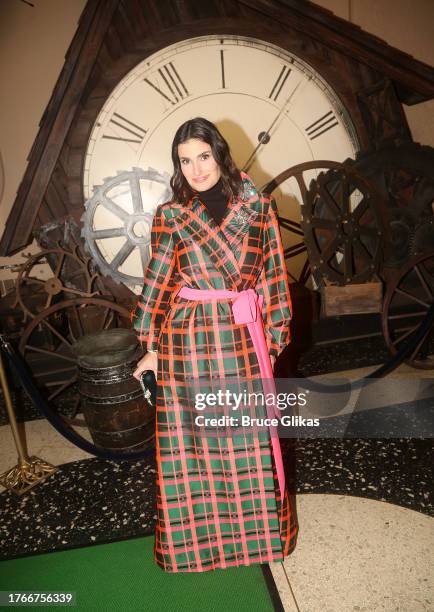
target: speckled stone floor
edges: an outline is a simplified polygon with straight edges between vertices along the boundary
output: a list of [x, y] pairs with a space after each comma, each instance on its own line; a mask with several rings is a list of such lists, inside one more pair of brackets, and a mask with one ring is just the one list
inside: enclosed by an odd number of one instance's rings
[[[153, 532], [155, 517], [155, 468], [153, 457], [136, 461], [115, 462], [96, 458], [63, 464], [53, 476], [21, 498], [9, 492], [0, 493], [0, 558], [5, 559], [54, 550], [59, 550], [141, 536]], [[283, 439], [282, 446], [285, 457], [289, 490], [294, 493], [328, 493], [363, 497], [396, 504], [434, 517], [431, 468], [432, 440], [364, 440], [310, 439], [296, 441]]]
[[1, 525], [0, 530], [0, 558], [4, 559], [42, 552], [86, 546], [93, 543], [108, 542], [142, 536], [151, 533], [155, 517], [155, 468], [152, 460], [133, 462], [115, 462], [96, 458], [63, 464], [56, 473], [21, 498], [5, 491], [0, 496]]
[[369, 366], [384, 363], [390, 358], [389, 352], [382, 336], [368, 336], [368, 337], [333, 343], [319, 344], [313, 346], [302, 355], [298, 367], [299, 371], [305, 376], [310, 376], [343, 370], [346, 370], [351, 363], [351, 368], [356, 368]]

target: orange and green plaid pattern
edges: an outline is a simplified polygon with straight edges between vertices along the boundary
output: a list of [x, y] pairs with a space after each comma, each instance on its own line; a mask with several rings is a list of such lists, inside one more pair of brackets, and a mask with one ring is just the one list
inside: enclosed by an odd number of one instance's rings
[[198, 289], [225, 289], [236, 291], [253, 288], [264, 296], [263, 321], [270, 354], [276, 355], [288, 344], [291, 303], [274, 199], [258, 193], [248, 176], [242, 172], [244, 194], [230, 201], [221, 225], [217, 225], [199, 198], [195, 197], [185, 206], [170, 202], [157, 207], [152, 230], [152, 257], [145, 274], [143, 290], [132, 316], [133, 325], [144, 348], [158, 351], [158, 382], [156, 426], [157, 476], [157, 519], [155, 545], [155, 561], [168, 572], [197, 571], [281, 560], [294, 548], [297, 530], [287, 493], [281, 505], [268, 431], [211, 437], [192, 428], [188, 389], [194, 379], [260, 379], [258, 361], [246, 325], [235, 325], [229, 300], [194, 302], [177, 297], [177, 290], [184, 285]]

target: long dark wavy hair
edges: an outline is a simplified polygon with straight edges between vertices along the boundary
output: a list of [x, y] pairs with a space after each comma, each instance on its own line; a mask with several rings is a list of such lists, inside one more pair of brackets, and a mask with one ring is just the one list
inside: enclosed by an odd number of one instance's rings
[[240, 175], [240, 171], [236, 166], [231, 156], [229, 146], [215, 125], [206, 119], [201, 117], [197, 117], [183, 123], [178, 129], [175, 135], [172, 145], [172, 157], [174, 172], [171, 178], [170, 183], [173, 193], [173, 199], [178, 202], [184, 205], [197, 193], [188, 183], [182, 173], [178, 152], [178, 145], [184, 143], [190, 139], [198, 139], [210, 145], [213, 156], [220, 168], [221, 175], [223, 186], [223, 192], [227, 198], [231, 198], [239, 194], [242, 187], [242, 180]]

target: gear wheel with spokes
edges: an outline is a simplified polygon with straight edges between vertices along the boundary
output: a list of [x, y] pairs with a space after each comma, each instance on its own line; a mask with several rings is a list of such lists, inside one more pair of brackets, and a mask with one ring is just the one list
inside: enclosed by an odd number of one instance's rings
[[86, 248], [91, 255], [95, 264], [103, 275], [110, 276], [117, 283], [121, 282], [129, 286], [140, 285], [143, 281], [143, 273], [150, 259], [150, 246], [152, 222], [156, 207], [171, 198], [170, 179], [169, 175], [153, 169], [134, 168], [129, 171], [119, 172], [116, 176], [105, 179], [102, 185], [95, 187], [93, 196], [85, 202], [86, 211], [82, 217], [83, 228], [81, 234], [85, 241]]
[[[17, 300], [25, 314], [32, 317], [61, 299], [76, 297], [90, 297], [97, 293], [95, 283], [97, 275], [90, 269], [90, 260], [84, 260], [78, 253], [78, 248], [70, 251], [58, 246], [58, 248], [46, 249], [28, 258], [20, 268], [16, 284], [16, 292]], [[52, 270], [47, 274], [47, 267]]]
[[326, 281], [342, 285], [369, 281], [379, 269], [382, 252], [384, 227], [383, 219], [387, 216], [385, 205], [381, 196], [375, 186], [352, 168], [343, 165], [338, 169], [333, 169], [319, 174], [316, 180], [312, 180], [306, 197], [301, 224], [303, 231], [312, 270], [317, 273], [318, 284], [323, 285]]

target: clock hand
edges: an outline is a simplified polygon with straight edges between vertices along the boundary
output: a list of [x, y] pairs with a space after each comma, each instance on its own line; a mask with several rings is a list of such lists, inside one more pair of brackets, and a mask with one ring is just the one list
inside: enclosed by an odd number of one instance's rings
[[252, 165], [258, 151], [262, 144], [267, 144], [270, 140], [270, 132], [284, 111], [296, 92], [302, 81], [299, 82], [290, 95], [271, 124], [269, 128], [264, 132], [260, 132], [258, 137], [259, 141], [257, 146], [247, 160], [242, 168], [243, 172], [247, 172]]

